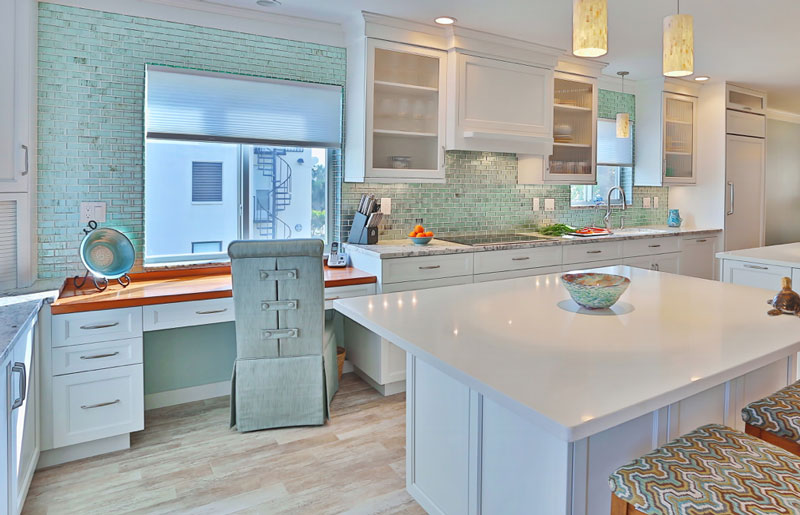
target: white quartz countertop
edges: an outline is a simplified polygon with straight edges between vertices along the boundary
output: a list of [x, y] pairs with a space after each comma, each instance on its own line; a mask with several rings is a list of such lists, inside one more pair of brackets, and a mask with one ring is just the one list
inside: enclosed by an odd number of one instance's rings
[[785, 244], [717, 253], [717, 258], [760, 263], [765, 264], [800, 268], [800, 243]]
[[800, 320], [796, 317], [769, 317], [764, 299], [773, 293], [760, 289], [620, 266], [600, 269], [632, 278], [631, 286], [612, 309], [620, 314], [586, 314], [559, 307], [559, 303], [576, 308], [560, 281], [560, 274], [336, 300], [334, 308], [372, 331], [565, 440], [576, 441], [678, 401], [800, 351]]
[[26, 327], [33, 317], [35, 317], [44, 301], [49, 298], [55, 298], [58, 294], [57, 290], [38, 293], [4, 297], [0, 297], [0, 361], [4, 360], [22, 329]]
[[[707, 228], [690, 228], [682, 227], [676, 228], [665, 226], [656, 226], [633, 227], [614, 231], [611, 235], [604, 236], [586, 237], [566, 236], [528, 242], [505, 243], [493, 245], [472, 246], [453, 243], [435, 238], [428, 245], [414, 245], [408, 238], [399, 240], [385, 240], [373, 245], [361, 245], [345, 243], [347, 252], [357, 252], [384, 259], [462, 253], [466, 253], [557, 245], [583, 244], [592, 242], [675, 236], [702, 234], [721, 232], [721, 229]], [[516, 232], [522, 234], [542, 236], [534, 232], [521, 230]]]

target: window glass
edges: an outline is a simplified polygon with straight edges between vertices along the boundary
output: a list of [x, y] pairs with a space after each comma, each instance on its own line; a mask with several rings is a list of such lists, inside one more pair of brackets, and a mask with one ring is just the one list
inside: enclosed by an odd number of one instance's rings
[[[597, 185], [571, 185], [571, 206], [575, 207], [605, 205], [609, 189], [615, 186], [621, 186], [625, 192], [627, 205], [631, 205], [633, 198], [632, 188], [633, 184], [633, 136], [626, 138], [616, 138], [615, 119], [598, 119]], [[615, 191], [611, 198], [612, 204], [621, 204], [621, 195]], [[631, 123], [631, 135], [633, 135], [633, 123]]]

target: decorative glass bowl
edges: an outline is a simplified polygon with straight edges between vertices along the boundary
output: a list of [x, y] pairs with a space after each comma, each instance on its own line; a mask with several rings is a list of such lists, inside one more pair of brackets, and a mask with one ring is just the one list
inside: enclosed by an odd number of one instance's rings
[[615, 304], [630, 284], [630, 279], [626, 277], [617, 275], [600, 273], [569, 273], [561, 275], [561, 280], [573, 300], [582, 307], [589, 309], [606, 309]]
[[433, 238], [434, 237], [410, 237], [410, 240], [416, 245], [425, 245], [429, 243]]

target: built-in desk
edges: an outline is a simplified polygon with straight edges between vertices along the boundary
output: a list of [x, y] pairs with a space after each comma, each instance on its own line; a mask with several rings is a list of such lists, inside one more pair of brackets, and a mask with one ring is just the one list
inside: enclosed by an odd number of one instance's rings
[[[129, 433], [144, 429], [144, 332], [234, 321], [234, 309], [230, 266], [221, 267], [169, 270], [131, 274], [131, 284], [125, 288], [113, 281], [105, 291], [99, 292], [92, 288], [77, 289], [72, 278], [66, 280], [57, 299], [43, 310], [42, 319], [41, 385], [42, 389], [41, 429], [42, 451], [39, 467], [45, 466], [130, 447]], [[354, 268], [330, 268], [324, 266], [325, 306], [329, 310], [336, 299], [374, 294], [376, 290], [376, 277]], [[170, 405], [227, 394], [230, 386], [224, 382], [172, 392]]]

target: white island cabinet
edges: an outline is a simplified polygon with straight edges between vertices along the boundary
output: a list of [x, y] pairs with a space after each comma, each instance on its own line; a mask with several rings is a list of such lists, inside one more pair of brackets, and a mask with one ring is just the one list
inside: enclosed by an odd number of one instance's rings
[[602, 316], [578, 311], [555, 274], [335, 301], [335, 310], [398, 346], [407, 353], [407, 489], [427, 512], [437, 514], [497, 513], [520, 514], [608, 515], [610, 504], [607, 476], [621, 465], [686, 432], [706, 423], [722, 423], [742, 430], [740, 411], [745, 404], [770, 394], [795, 379], [795, 356], [800, 347], [797, 321], [791, 317], [767, 318], [762, 292], [752, 288], [621, 266], [601, 270], [631, 277], [631, 286], [613, 309]]
[[783, 277], [792, 277], [794, 289], [800, 288], [800, 243], [787, 244], [717, 253], [717, 257], [721, 260], [721, 275], [724, 282], [762, 288], [776, 292], [781, 289], [781, 281]]

